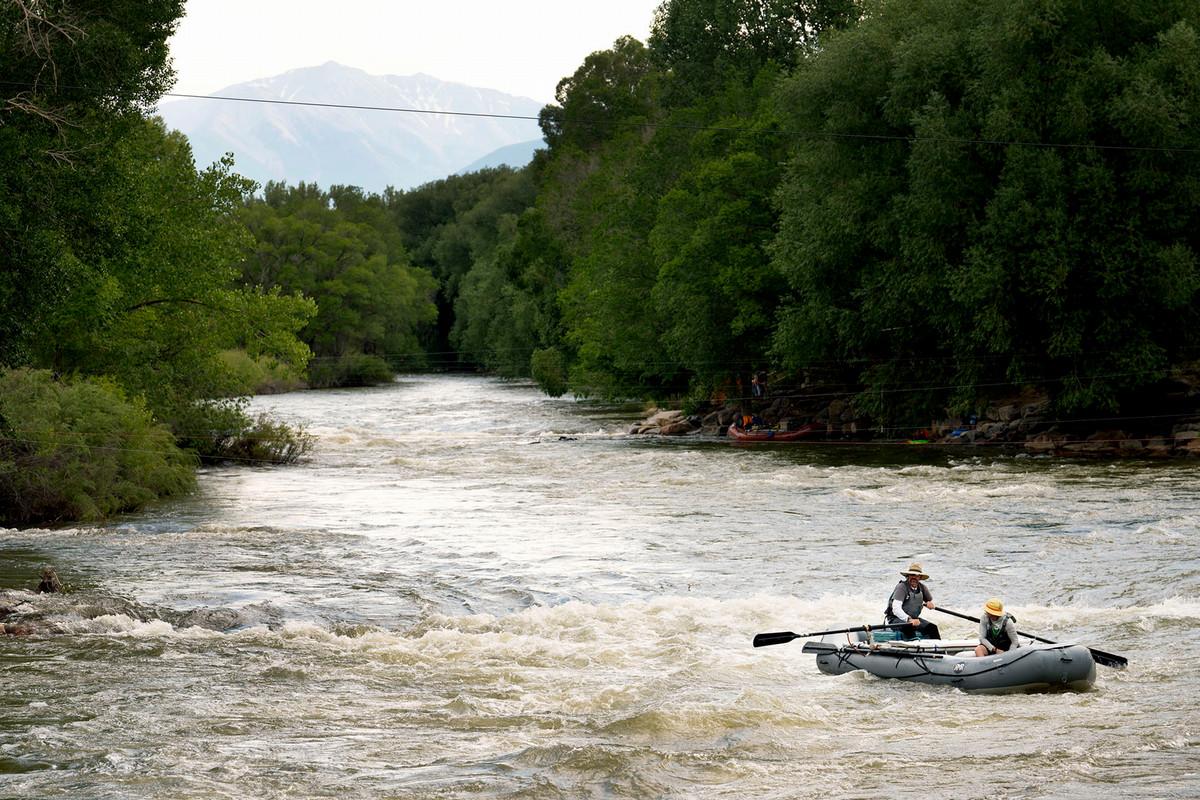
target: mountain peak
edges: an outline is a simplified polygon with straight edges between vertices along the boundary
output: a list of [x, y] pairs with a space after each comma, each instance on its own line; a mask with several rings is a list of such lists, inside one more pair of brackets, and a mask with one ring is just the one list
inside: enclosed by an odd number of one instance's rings
[[[447, 82], [427, 74], [378, 76], [332, 60], [323, 64], [293, 69], [281, 74], [230, 86], [214, 94], [361, 107], [329, 108], [271, 104], [222, 102], [216, 99], [194, 99], [161, 104], [159, 111], [168, 125], [189, 137], [198, 166], [210, 164], [227, 152], [233, 152], [236, 171], [259, 182], [270, 180], [356, 185], [375, 193], [389, 186], [404, 190], [460, 171], [467, 165], [507, 146], [541, 137], [535, 120], [543, 104], [493, 90]], [[524, 116], [534, 119], [508, 119], [470, 114]]]

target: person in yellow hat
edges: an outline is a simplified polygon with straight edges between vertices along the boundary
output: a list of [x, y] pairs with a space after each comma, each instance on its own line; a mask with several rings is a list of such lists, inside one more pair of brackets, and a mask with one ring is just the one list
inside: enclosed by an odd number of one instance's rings
[[913, 639], [919, 631], [923, 639], [940, 639], [940, 633], [936, 624], [920, 618], [921, 611], [925, 608], [933, 609], [935, 605], [931, 591], [924, 583], [930, 576], [924, 572], [920, 563], [914, 561], [908, 569], [899, 573], [905, 578], [898, 583], [889, 598], [885, 613], [886, 624], [907, 623], [912, 627], [897, 629], [903, 639]]
[[1005, 612], [1003, 602], [1000, 598], [992, 597], [984, 605], [979, 631], [980, 644], [975, 648], [975, 656], [982, 657], [992, 654], [1002, 653], [1021, 646], [1015, 626], [1015, 618]]

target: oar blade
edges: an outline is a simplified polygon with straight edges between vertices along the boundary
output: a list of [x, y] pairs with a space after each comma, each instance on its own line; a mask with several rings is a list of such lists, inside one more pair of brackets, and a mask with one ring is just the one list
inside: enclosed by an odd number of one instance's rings
[[[1125, 669], [1128, 664], [1128, 658], [1092, 648], [1088, 648], [1094, 661], [1099, 664], [1116, 669]], [[974, 622], [980, 622], [978, 618], [948, 609], [938, 607], [934, 609], [944, 613]], [[1021, 631], [1017, 631], [1018, 635], [1025, 636], [1035, 641], [1055, 645], [1055, 641]]]
[[1128, 659], [1122, 656], [1090, 648], [1089, 649], [1094, 661], [1099, 664], [1112, 668], [1119, 669], [1125, 669], [1128, 665]]
[[761, 633], [756, 635], [753, 640], [753, 647], [760, 647], [788, 643], [799, 637], [799, 635], [789, 631], [779, 632]]
[[813, 641], [809, 641], [804, 644], [802, 648], [802, 653], [817, 654], [832, 654], [838, 652], [838, 646], [827, 643]]

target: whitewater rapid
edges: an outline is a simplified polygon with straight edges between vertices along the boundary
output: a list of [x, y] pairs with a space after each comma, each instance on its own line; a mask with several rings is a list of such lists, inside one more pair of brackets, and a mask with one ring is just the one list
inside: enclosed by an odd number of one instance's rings
[[[0, 604], [41, 629], [33, 636], [0, 637], [0, 666], [6, 679], [0, 728], [0, 795], [163, 798], [428, 797], [876, 797], [919, 779], [932, 797], [1193, 797], [1200, 723], [1197, 713], [1200, 495], [1197, 465], [1076, 462], [923, 450], [800, 446], [740, 447], [718, 439], [647, 440], [624, 433], [645, 408], [547, 399], [527, 385], [464, 376], [408, 377], [379, 389], [302, 393], [257, 399], [254, 406], [308, 428], [318, 439], [309, 463], [286, 469], [231, 465], [204, 470], [198, 495], [98, 526], [0, 532]], [[879, 621], [887, 594], [912, 559], [924, 563], [937, 602], [968, 614], [999, 593], [1025, 630], [1060, 641], [1076, 640], [1130, 658], [1125, 672], [1101, 668], [1092, 692], [986, 697], [854, 675], [825, 677], [795, 643], [754, 650], [755, 632], [803, 632]], [[70, 591], [60, 596], [31, 593], [40, 565], [53, 563]], [[949, 636], [971, 636], [973, 625], [941, 614], [935, 620]]]

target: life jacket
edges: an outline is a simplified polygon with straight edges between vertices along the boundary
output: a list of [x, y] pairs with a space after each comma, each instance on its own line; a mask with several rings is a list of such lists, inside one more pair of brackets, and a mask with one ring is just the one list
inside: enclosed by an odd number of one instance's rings
[[1007, 651], [1011, 649], [1013, 643], [1007, 632], [1007, 619], [1013, 619], [1015, 625], [1015, 619], [1006, 614], [999, 619], [999, 626], [998, 630], [990, 621], [985, 625], [986, 637], [987, 641], [994, 645], [997, 649]]
[[[920, 581], [915, 591], [909, 584], [907, 580], [900, 582], [905, 588], [905, 595], [901, 603], [902, 608], [908, 605], [911, 600], [915, 597], [921, 598], [917, 608], [924, 604], [924, 593]], [[885, 621], [889, 624], [899, 621], [901, 622], [905, 621], [894, 614], [892, 610], [892, 606], [895, 590], [888, 597], [884, 612]]]

